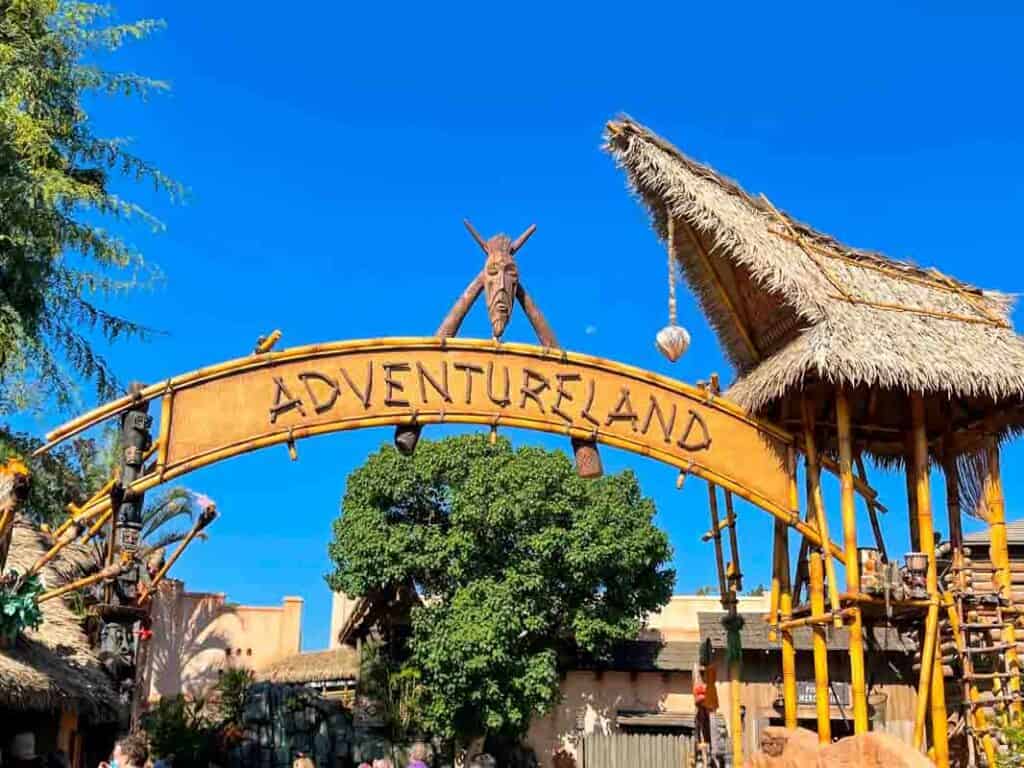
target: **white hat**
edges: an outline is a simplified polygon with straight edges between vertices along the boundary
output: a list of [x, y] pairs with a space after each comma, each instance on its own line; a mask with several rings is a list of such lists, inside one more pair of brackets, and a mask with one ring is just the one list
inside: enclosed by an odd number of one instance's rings
[[12, 759], [17, 760], [34, 760], [37, 756], [35, 751], [36, 747], [35, 736], [34, 732], [25, 732], [15, 735], [11, 743], [11, 747], [10, 751]]

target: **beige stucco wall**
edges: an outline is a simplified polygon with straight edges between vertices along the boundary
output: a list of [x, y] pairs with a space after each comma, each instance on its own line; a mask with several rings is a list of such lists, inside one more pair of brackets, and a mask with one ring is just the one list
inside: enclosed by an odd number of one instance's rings
[[329, 648], [333, 649], [340, 646], [339, 635], [342, 628], [354, 609], [358, 601], [357, 599], [351, 598], [341, 592], [337, 592], [332, 594], [332, 603], [329, 644]]
[[569, 671], [561, 684], [562, 700], [547, 716], [533, 720], [525, 741], [536, 751], [542, 766], [549, 766], [554, 751], [562, 747], [575, 755], [578, 746], [573, 739], [582, 725], [582, 733], [609, 733], [616, 730], [615, 719], [618, 710], [639, 710], [693, 713], [694, 706], [690, 673], [616, 672]]
[[242, 606], [229, 603], [223, 593], [187, 592], [181, 581], [169, 580], [162, 584], [154, 599], [152, 635], [145, 671], [145, 683], [150, 700], [179, 693], [194, 695], [201, 693], [216, 680], [218, 671], [227, 667], [246, 667], [254, 670], [301, 650], [301, 622], [303, 599], [298, 597], [284, 597], [280, 606]]
[[[649, 615], [646, 624], [646, 630], [640, 634], [642, 639], [661, 639], [667, 641], [699, 641], [698, 613], [717, 613], [723, 611], [720, 596], [675, 595], [661, 611]], [[770, 596], [766, 594], [758, 597], [744, 596], [738, 597], [738, 611], [743, 612], [767, 612], [770, 604]]]

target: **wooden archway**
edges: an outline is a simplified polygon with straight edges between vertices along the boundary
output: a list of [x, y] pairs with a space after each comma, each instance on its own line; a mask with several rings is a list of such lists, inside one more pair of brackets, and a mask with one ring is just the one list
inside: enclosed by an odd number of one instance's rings
[[[167, 379], [91, 411], [48, 434], [44, 450], [143, 401], [161, 401], [154, 460], [126, 490], [142, 492], [204, 466], [260, 448], [320, 434], [385, 425], [454, 423], [517, 427], [594, 440], [655, 459], [712, 482], [774, 515], [819, 545], [818, 530], [800, 519], [791, 497], [793, 437], [776, 426], [754, 418], [725, 398], [664, 376], [600, 358], [530, 345], [479, 340], [427, 338], [390, 338], [327, 343], [247, 356]], [[110, 503], [108, 496], [99, 496], [78, 514], [96, 518]], [[841, 558], [840, 548], [829, 541], [830, 552]]]

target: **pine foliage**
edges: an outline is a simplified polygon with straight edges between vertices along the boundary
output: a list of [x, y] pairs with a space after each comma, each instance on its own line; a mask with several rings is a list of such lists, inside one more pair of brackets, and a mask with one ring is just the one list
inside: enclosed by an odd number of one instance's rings
[[165, 83], [131, 73], [108, 71], [91, 63], [91, 57], [117, 51], [126, 41], [144, 38], [162, 25], [147, 19], [127, 24], [113, 23], [111, 6], [62, 0], [0, 0], [0, 399], [0, 413], [52, 401], [63, 408], [75, 402], [75, 379], [91, 382], [100, 398], [114, 396], [119, 385], [96, 344], [100, 337], [109, 342], [125, 337], [147, 337], [149, 329], [106, 308], [114, 297], [152, 282], [158, 275], [131, 246], [102, 225], [133, 218], [159, 230], [161, 224], [138, 205], [118, 195], [111, 184], [117, 177], [146, 182], [178, 199], [182, 188], [150, 163], [130, 152], [125, 140], [96, 135], [82, 102], [93, 93], [143, 98], [167, 88]]

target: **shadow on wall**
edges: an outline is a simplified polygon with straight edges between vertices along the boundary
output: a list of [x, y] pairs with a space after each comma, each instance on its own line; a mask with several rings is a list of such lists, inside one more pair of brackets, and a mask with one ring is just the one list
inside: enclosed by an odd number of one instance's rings
[[198, 599], [181, 599], [182, 591], [172, 582], [161, 588], [158, 598], [154, 601], [151, 627], [153, 631], [144, 687], [150, 700], [183, 693], [189, 695], [200, 694], [216, 682], [219, 670], [224, 669], [228, 640], [222, 625], [225, 620], [239, 622], [238, 617], [226, 607], [222, 597], [215, 595], [205, 595]]

